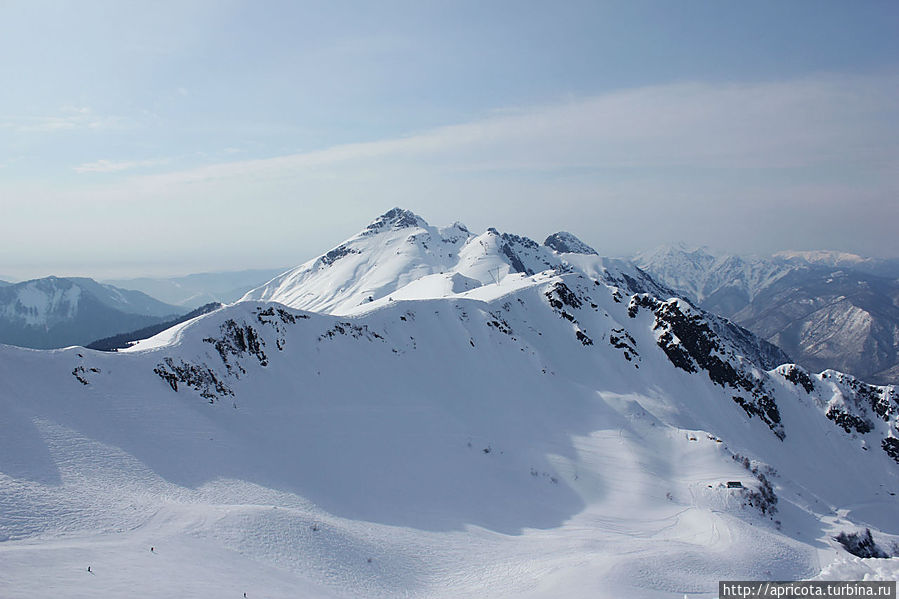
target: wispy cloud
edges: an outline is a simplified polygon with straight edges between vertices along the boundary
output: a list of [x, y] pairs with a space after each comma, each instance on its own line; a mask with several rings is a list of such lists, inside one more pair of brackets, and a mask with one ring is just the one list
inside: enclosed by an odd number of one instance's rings
[[98, 130], [115, 128], [123, 125], [127, 121], [122, 117], [97, 115], [88, 107], [65, 106], [57, 114], [51, 115], [8, 117], [0, 121], [0, 128], [10, 129], [21, 133], [37, 133], [42, 132], [49, 133], [74, 130]]
[[321, 150], [264, 159], [230, 162], [161, 175], [167, 183], [288, 175], [314, 169], [386, 162], [409, 169], [437, 168], [445, 172], [470, 171], [649, 168], [754, 169], [811, 168], [825, 166], [875, 165], [894, 160], [899, 146], [899, 76], [873, 77], [823, 77], [787, 82], [721, 85], [689, 83], [628, 90], [549, 106], [511, 110], [471, 122], [441, 127], [393, 139], [340, 145]]
[[[60, 190], [44, 184], [15, 190], [21, 200], [8, 209], [13, 214], [0, 222], [0, 250], [31, 246], [31, 228], [4, 224], [24, 221], [47, 230], [46, 213], [54, 213], [53, 232], [61, 239], [87, 206], [104, 217], [83, 225], [107, 248], [110, 241], [128, 247], [134, 221], [163, 243], [172, 256], [204, 253], [217, 259], [242, 260], [250, 243], [253, 256], [271, 256], [277, 263], [308, 257], [355, 232], [356, 225], [399, 203], [439, 223], [460, 219], [475, 229], [495, 225], [536, 237], [567, 227], [607, 253], [622, 253], [660, 242], [682, 239], [742, 251], [762, 252], [790, 247], [830, 247], [862, 254], [899, 255], [899, 242], [892, 231], [899, 214], [899, 172], [896, 168], [899, 152], [899, 75], [863, 77], [826, 77], [758, 84], [687, 83], [628, 90], [544, 106], [506, 110], [479, 119], [382, 140], [338, 145], [320, 150], [254, 160], [233, 160], [191, 168], [143, 173], [137, 170], [162, 163], [157, 160], [122, 160], [112, 156], [76, 167], [80, 173], [126, 173], [119, 177], [82, 177], [85, 183]], [[170, 157], [166, 169], [193, 156]], [[175, 209], [182, 218], [168, 218]]]
[[72, 169], [79, 173], [111, 173], [142, 168], [157, 166], [168, 163], [170, 159], [155, 159], [135, 161], [115, 161], [102, 159], [94, 162], [81, 164]]

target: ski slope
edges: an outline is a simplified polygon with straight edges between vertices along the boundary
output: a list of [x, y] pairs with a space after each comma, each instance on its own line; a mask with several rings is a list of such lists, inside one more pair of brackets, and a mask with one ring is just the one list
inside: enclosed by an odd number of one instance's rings
[[[716, 597], [718, 579], [789, 579], [897, 575], [897, 558], [858, 560], [833, 539], [838, 533], [870, 529], [880, 548], [899, 541], [899, 465], [881, 445], [896, 434], [898, 399], [893, 387], [871, 387], [834, 371], [814, 375], [788, 364], [767, 371], [760, 363], [772, 355], [740, 330], [686, 304], [648, 293], [652, 282], [625, 264], [564, 252], [488, 232], [495, 245], [479, 271], [464, 251], [477, 236], [461, 234], [450, 265], [428, 254], [392, 251], [347, 275], [327, 273], [313, 263], [261, 290], [306, 303], [304, 287], [338, 283], [319, 312], [251, 298], [197, 318], [116, 354], [74, 348], [46, 351], [0, 348], [0, 597], [243, 597], [710, 597]], [[402, 212], [365, 239], [382, 235], [406, 244], [423, 224]], [[696, 337], [711, 343], [717, 363], [690, 353]]]

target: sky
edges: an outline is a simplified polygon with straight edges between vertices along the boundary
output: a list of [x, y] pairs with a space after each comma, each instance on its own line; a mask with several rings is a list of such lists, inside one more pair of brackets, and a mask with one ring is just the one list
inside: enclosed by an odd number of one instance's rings
[[116, 278], [297, 265], [332, 248], [394, 205], [413, 210], [435, 226], [460, 221], [478, 233], [489, 226], [539, 239], [558, 230], [571, 231], [606, 255], [618, 256], [678, 241], [741, 253], [768, 253], [785, 249], [831, 249], [881, 257], [899, 257], [899, 2], [890, 1], [561, 1], [257, 2], [180, 0], [176, 2], [0, 0], [0, 279], [19, 280], [53, 274]]

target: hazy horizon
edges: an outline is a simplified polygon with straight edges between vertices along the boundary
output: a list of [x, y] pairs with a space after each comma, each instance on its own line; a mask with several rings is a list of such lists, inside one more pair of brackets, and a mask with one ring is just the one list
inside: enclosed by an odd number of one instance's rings
[[0, 101], [0, 279], [82, 275], [102, 279], [295, 266], [335, 246], [394, 205], [412, 210], [436, 226], [461, 221], [477, 232], [492, 226], [540, 240], [559, 229], [572, 231], [604, 255], [619, 256], [682, 240], [738, 254], [827, 249], [881, 258], [899, 257], [899, 103], [899, 5], [893, 2], [721, 3], [573, 2], [560, 7], [528, 2], [385, 3], [374, 6], [337, 2], [267, 3], [197, 1], [185, 3], [9, 2], [0, 7], [0, 76], [10, 83]]
[[[52, 276], [63, 277], [88, 277], [98, 281], [115, 283], [141, 279], [172, 279], [196, 275], [278, 270], [287, 271], [321, 255], [339, 245], [347, 239], [340, 239], [308, 256], [302, 257], [290, 264], [268, 264], [262, 263], [245, 267], [225, 268], [203, 268], [202, 264], [192, 271], [179, 264], [128, 263], [99, 270], [95, 272], [85, 270], [84, 266], [61, 267], [51, 271], [40, 267], [24, 268], [20, 271], [24, 275], [16, 276], [12, 270], [0, 273], [0, 281], [15, 283]], [[600, 255], [613, 258], [630, 259], [640, 252], [646, 252], [667, 246], [682, 246], [689, 250], [703, 249], [715, 254], [735, 254], [745, 257], [771, 257], [778, 253], [814, 251], [833, 252], [842, 252], [831, 248], [784, 248], [767, 252], [741, 252], [731, 251], [727, 248], [694, 243], [683, 240], [663, 241], [654, 245], [638, 248], [630, 252], [604, 252], [588, 238], [577, 236], [584, 242], [598, 250]], [[863, 258], [899, 260], [899, 257], [855, 254]], [[560, 229], [532, 238], [540, 244], [550, 234], [563, 231]], [[474, 229], [465, 223], [459, 220], [475, 234], [483, 233], [488, 227]], [[445, 226], [452, 222], [436, 223], [428, 221], [431, 226]], [[499, 228], [503, 232], [519, 234], [521, 232]], [[363, 229], [367, 222], [361, 224], [355, 234]]]

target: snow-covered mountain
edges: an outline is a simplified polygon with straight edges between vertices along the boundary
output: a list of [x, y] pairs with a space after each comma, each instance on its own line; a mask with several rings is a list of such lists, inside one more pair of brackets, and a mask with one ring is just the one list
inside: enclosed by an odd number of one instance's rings
[[654, 250], [637, 254], [634, 258], [635, 264], [662, 282], [694, 302], [715, 313], [730, 316], [753, 301], [760, 291], [766, 289], [799, 266], [784, 260], [777, 260], [756, 256], [744, 257], [732, 254], [714, 252], [705, 247], [693, 247], [682, 244], [662, 245]]
[[566, 236], [551, 236], [548, 245], [491, 230], [476, 236], [460, 225], [437, 230], [410, 213], [396, 209], [344, 244], [254, 292], [322, 307], [314, 312], [255, 298], [186, 322], [117, 354], [72, 348], [47, 353], [0, 347], [0, 564], [0, 596], [132, 596], [136, 588], [176, 597], [509, 597], [716, 597], [718, 580], [895, 577], [899, 559], [852, 557], [836, 539], [841, 533], [869, 543], [845, 542], [858, 553], [894, 554], [899, 535], [899, 395], [894, 387], [873, 387], [839, 372], [810, 373], [795, 365], [775, 363], [784, 355], [743, 329], [672, 297], [635, 266], [598, 257]]
[[180, 313], [181, 309], [161, 302], [140, 292], [100, 284], [88, 278], [68, 278], [48, 277], [0, 287], [0, 343], [36, 348], [50, 348], [89, 343], [99, 338], [158, 323]]
[[812, 370], [835, 368], [881, 383], [899, 381], [899, 282], [855, 271], [813, 268], [794, 271], [758, 295], [754, 302], [733, 315], [734, 320], [778, 345]]
[[162, 301], [186, 309], [193, 309], [209, 303], [231, 303], [241, 298], [246, 292], [259, 286], [288, 269], [257, 269], [237, 271], [198, 273], [179, 277], [159, 278], [140, 278], [107, 280], [102, 282], [119, 287], [137, 290]]
[[856, 268], [863, 264], [872, 263], [871, 259], [852, 253], [827, 250], [815, 250], [807, 251], [786, 250], [774, 253], [773, 257], [795, 262], [820, 265], [840, 268], [838, 267]]
[[850, 253], [828, 250], [802, 251], [789, 250], [775, 253], [773, 258], [801, 264], [807, 264], [846, 269], [893, 279], [899, 278], [899, 259], [894, 258], [888, 259], [865, 257]]
[[657, 279], [705, 309], [728, 317], [782, 348], [798, 362], [815, 371], [833, 368], [881, 383], [899, 382], [899, 279], [872, 274], [889, 272], [889, 261], [879, 261], [833, 252], [783, 252], [771, 257], [745, 257], [711, 252], [707, 249], [676, 245], [661, 247], [636, 257], [635, 262]]
[[[381, 216], [358, 234], [330, 251], [274, 279], [244, 296], [243, 300], [275, 301], [291, 307], [333, 314], [353, 314], [395, 300], [454, 296], [488, 285], [513, 286], [538, 272], [550, 271], [562, 273], [578, 269], [605, 282], [618, 285], [633, 292], [647, 292], [662, 296], [671, 293], [631, 264], [597, 256], [594, 250], [566, 232], [549, 237], [547, 245], [541, 245], [530, 239], [491, 228], [479, 235], [474, 235], [460, 222], [444, 228], [433, 227], [411, 212], [396, 208]], [[556, 239], [568, 239], [569, 247], [559, 246]], [[553, 244], [568, 251], [562, 254], [552, 248]]]

